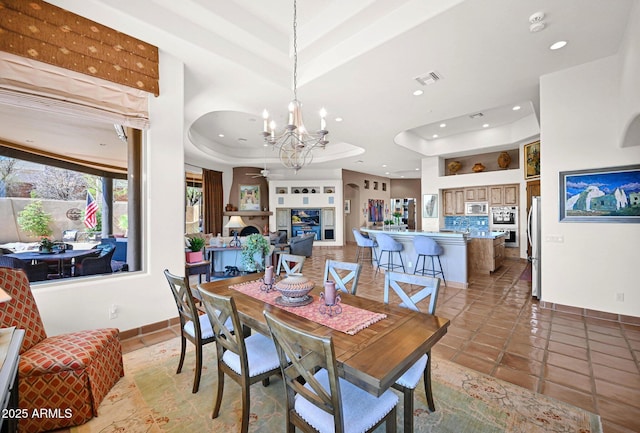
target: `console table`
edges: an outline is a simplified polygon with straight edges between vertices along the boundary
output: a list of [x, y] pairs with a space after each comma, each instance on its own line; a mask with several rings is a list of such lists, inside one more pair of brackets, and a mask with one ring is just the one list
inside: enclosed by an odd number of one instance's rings
[[18, 408], [18, 369], [20, 348], [24, 337], [25, 331], [21, 329], [14, 329], [11, 336], [7, 335], [9, 331], [6, 329], [1, 329], [0, 340], [0, 362], [1, 366], [0, 373], [0, 379], [1, 407], [2, 415], [0, 418], [0, 428], [2, 433], [13, 433], [18, 431], [18, 421], [21, 414]]

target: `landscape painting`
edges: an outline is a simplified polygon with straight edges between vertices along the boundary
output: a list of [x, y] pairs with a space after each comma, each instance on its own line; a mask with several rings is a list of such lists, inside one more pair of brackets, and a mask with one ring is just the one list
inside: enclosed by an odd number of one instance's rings
[[640, 165], [565, 172], [560, 172], [560, 222], [601, 222], [640, 223]]

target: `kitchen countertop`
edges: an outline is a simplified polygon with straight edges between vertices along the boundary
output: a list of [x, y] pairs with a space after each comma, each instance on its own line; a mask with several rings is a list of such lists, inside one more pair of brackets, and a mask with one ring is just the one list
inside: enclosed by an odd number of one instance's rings
[[461, 231], [448, 229], [440, 229], [440, 232], [445, 233], [454, 233], [467, 234], [467, 238], [490, 239], [495, 239], [506, 235], [506, 233], [497, 231], [483, 231], [471, 230], [469, 233]]

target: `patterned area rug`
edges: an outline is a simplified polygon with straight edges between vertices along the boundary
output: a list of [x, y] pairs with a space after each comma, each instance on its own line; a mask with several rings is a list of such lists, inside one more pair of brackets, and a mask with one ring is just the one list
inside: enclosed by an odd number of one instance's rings
[[[115, 433], [205, 432], [238, 431], [240, 427], [240, 389], [233, 381], [226, 379], [221, 414], [215, 421], [211, 419], [216, 377], [213, 363], [216, 357], [214, 344], [205, 345], [205, 364], [199, 393], [192, 394], [194, 354], [190, 343], [182, 374], [175, 375], [179, 353], [178, 338], [130, 353], [124, 358], [126, 374], [112, 390], [99, 408], [99, 416], [84, 425], [70, 429], [75, 433]], [[427, 412], [424, 388], [417, 389], [414, 416], [415, 432], [497, 433], [508, 432], [528, 433], [545, 432], [603, 433], [598, 415], [443, 360], [433, 359], [433, 392], [436, 405], [436, 413]], [[275, 376], [267, 388], [258, 383], [251, 387], [251, 409], [250, 432], [284, 432], [284, 391], [282, 381]], [[398, 428], [402, 430], [402, 397], [398, 411]], [[385, 431], [382, 425], [377, 431]]]

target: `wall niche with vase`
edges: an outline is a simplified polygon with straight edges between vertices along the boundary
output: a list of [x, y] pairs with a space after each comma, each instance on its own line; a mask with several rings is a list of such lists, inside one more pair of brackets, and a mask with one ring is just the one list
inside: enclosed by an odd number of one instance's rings
[[455, 157], [444, 159], [443, 171], [443, 175], [446, 176], [508, 170], [516, 170], [520, 169], [519, 148], [473, 155]]

